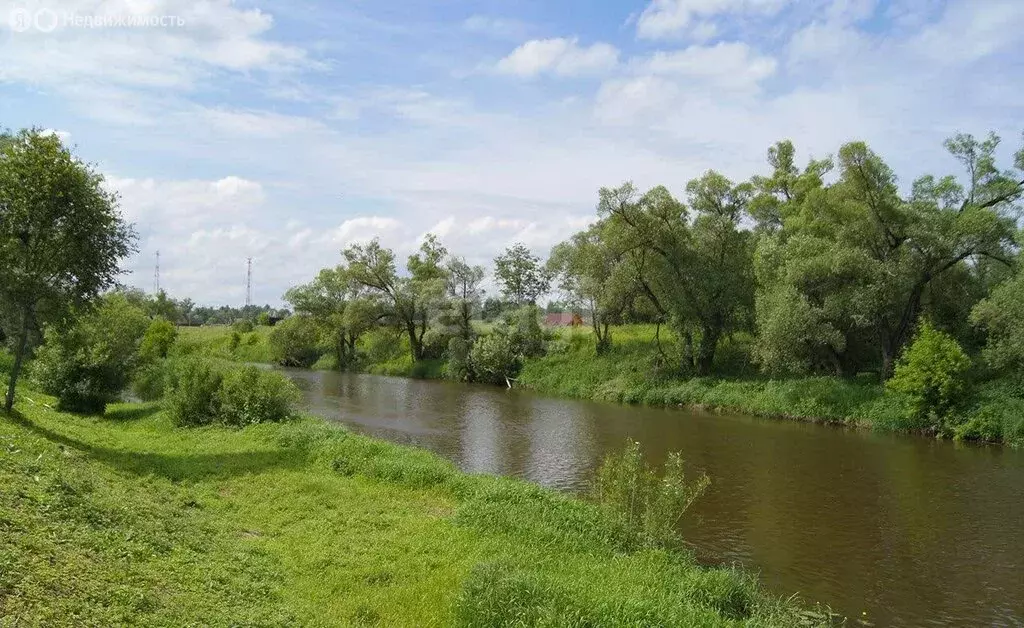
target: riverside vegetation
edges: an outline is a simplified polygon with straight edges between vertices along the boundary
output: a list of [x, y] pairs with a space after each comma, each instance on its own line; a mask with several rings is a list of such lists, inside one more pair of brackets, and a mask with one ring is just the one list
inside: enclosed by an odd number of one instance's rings
[[[738, 184], [711, 170], [685, 185], [687, 204], [659, 186], [643, 194], [630, 184], [600, 190], [594, 224], [555, 247], [546, 263], [518, 243], [493, 260], [500, 298], [483, 294], [484, 269], [452, 254], [430, 233], [400, 270], [395, 252], [375, 241], [346, 247], [340, 263], [285, 294], [295, 313], [271, 330], [267, 343], [273, 360], [291, 366], [315, 366], [530, 387], [545, 392], [628, 402], [695, 405], [971, 440], [1024, 445], [1024, 285], [1016, 220], [1024, 187], [1024, 150], [1017, 152], [1009, 169], [996, 166], [1000, 139], [958, 134], [945, 147], [967, 172], [966, 178], [922, 176], [903, 194], [890, 167], [863, 143], [847, 143], [833, 156], [797, 166], [793, 144], [781, 141], [768, 151], [769, 172]], [[586, 330], [542, 330], [536, 301], [553, 288]]]
[[[826, 610], [806, 610], [763, 592], [755, 577], [737, 569], [699, 566], [681, 542], [676, 523], [709, 480], [685, 478], [677, 456], [658, 474], [645, 465], [634, 442], [603, 465], [591, 500], [578, 500], [513, 479], [467, 475], [433, 454], [358, 435], [319, 420], [294, 416], [294, 385], [277, 373], [190, 357], [171, 361], [173, 375], [161, 403], [109, 403], [102, 414], [73, 414], [57, 410], [67, 400], [20, 387], [15, 412], [0, 420], [0, 480], [6, 488], [0, 500], [0, 613], [16, 625], [176, 625], [198, 623], [205, 625], [718, 626], [826, 625], [834, 619]], [[48, 386], [46, 371], [32, 371], [40, 386]]]
[[[259, 357], [267, 337], [244, 320], [221, 342], [205, 332], [186, 342], [166, 316], [167, 297], [116, 288], [117, 267], [134, 248], [135, 235], [116, 210], [117, 196], [104, 190], [102, 177], [70, 153], [53, 134], [32, 130], [0, 135], [0, 315], [14, 352], [0, 351], [0, 371], [9, 382], [0, 436], [0, 616], [10, 625], [141, 625], [782, 626], [826, 624], [832, 616], [766, 594], [752, 576], [736, 569], [698, 566], [678, 535], [676, 522], [707, 485], [707, 478], [687, 479], [677, 456], [659, 474], [645, 465], [634, 442], [604, 464], [590, 500], [579, 500], [512, 479], [467, 475], [432, 454], [354, 434], [322, 421], [294, 416], [298, 391], [284, 375], [230, 360]], [[507, 342], [520, 351], [539, 351], [532, 313], [518, 316], [518, 328], [493, 333], [499, 358]], [[408, 340], [416, 358], [425, 358], [426, 334], [416, 307], [406, 311]], [[268, 339], [274, 352], [309, 336], [296, 322], [284, 321]], [[350, 356], [356, 341], [347, 325], [338, 357]], [[149, 403], [119, 403], [128, 384]], [[430, 261], [413, 271], [436, 280]]]

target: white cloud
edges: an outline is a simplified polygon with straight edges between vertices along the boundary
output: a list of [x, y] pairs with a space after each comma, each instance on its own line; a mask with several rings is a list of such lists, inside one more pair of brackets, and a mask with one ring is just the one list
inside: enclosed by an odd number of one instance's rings
[[547, 73], [563, 76], [571, 76], [602, 73], [615, 67], [618, 62], [619, 52], [615, 47], [605, 43], [596, 43], [588, 47], [579, 45], [578, 38], [552, 38], [554, 39], [532, 40], [524, 43], [507, 56], [498, 62], [495, 68], [498, 72], [523, 77], [532, 77]]
[[[637, 21], [637, 36], [646, 39], [660, 39], [682, 35], [695, 21], [724, 14], [752, 13], [772, 14], [778, 11], [793, 0], [652, 0], [643, 11]], [[700, 34], [705, 36], [709, 27], [706, 23], [698, 25]]]
[[[243, 72], [291, 68], [308, 62], [304, 50], [271, 41], [265, 37], [273, 25], [272, 17], [256, 8], [242, 9], [230, 0], [166, 0], [141, 2], [134, 0], [46, 0], [30, 4], [31, 11], [48, 10], [57, 16], [57, 27], [49, 33], [30, 28], [27, 32], [14, 32], [6, 18], [0, 24], [5, 42], [0, 48], [0, 81], [18, 81], [62, 89], [69, 84], [86, 84], [159, 89], [187, 89], [224, 71]], [[75, 26], [74, 18], [103, 18], [147, 19], [174, 16], [165, 26], [142, 26], [108, 25], [97, 27]], [[0, 15], [7, 17], [13, 10], [27, 6], [22, 2], [0, 0]]]
[[769, 56], [761, 55], [742, 42], [724, 42], [711, 46], [692, 46], [685, 49], [671, 52], [658, 52], [636, 64], [641, 73], [668, 76], [676, 76], [709, 83], [717, 87], [730, 88], [751, 88], [775, 73], [777, 66], [776, 60]]

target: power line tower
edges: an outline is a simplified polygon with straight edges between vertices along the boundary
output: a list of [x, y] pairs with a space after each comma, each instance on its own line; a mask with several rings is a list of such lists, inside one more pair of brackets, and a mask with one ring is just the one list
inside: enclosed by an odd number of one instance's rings
[[158, 249], [156, 252], [156, 260], [154, 274], [154, 294], [159, 294], [160, 290], [160, 253]]
[[246, 295], [246, 299], [245, 306], [248, 307], [252, 305], [252, 259], [250, 256], [247, 260], [247, 276]]

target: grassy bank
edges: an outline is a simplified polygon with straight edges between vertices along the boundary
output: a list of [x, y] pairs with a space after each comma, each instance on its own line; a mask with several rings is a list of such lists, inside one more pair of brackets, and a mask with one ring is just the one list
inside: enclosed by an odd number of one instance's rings
[[[653, 325], [629, 325], [612, 328], [612, 349], [603, 355], [596, 355], [592, 332], [587, 327], [549, 329], [546, 355], [527, 359], [517, 380], [518, 385], [546, 394], [620, 403], [703, 408], [762, 416], [933, 435], [937, 433], [935, 422], [913, 416], [906, 397], [888, 391], [879, 383], [876, 374], [865, 373], [853, 379], [819, 376], [771, 379], [759, 374], [749, 363], [750, 339], [742, 336], [723, 340], [716, 357], [716, 371], [724, 376], [681, 378], [663, 366], [680, 353], [671, 335], [663, 327], [659, 352]], [[950, 416], [940, 422], [938, 433], [945, 437], [1003, 443], [1024, 447], [1024, 384], [1000, 380], [973, 382]], [[360, 340], [361, 370], [369, 373], [430, 379], [443, 377], [444, 359], [411, 361], [405, 335], [382, 329], [368, 333]], [[266, 328], [256, 329], [231, 351], [230, 327], [183, 330], [186, 351], [198, 351], [222, 358], [246, 361], [271, 361]], [[328, 355], [316, 367], [333, 368]]]
[[[610, 351], [600, 356], [595, 354], [592, 334], [586, 329], [561, 329], [548, 355], [526, 361], [518, 382], [523, 386], [543, 393], [621, 403], [663, 406], [692, 406], [779, 418], [868, 426], [898, 410], [884, 401], [884, 390], [873, 374], [850, 381], [830, 377], [806, 377], [774, 380], [763, 378], [741, 366], [743, 362], [733, 357], [743, 349], [726, 341], [719, 357], [723, 371], [733, 370], [735, 374], [727, 378], [699, 377], [685, 379], [669, 376], [655, 367], [660, 357], [654, 342], [654, 327], [637, 325], [613, 329], [614, 343]], [[675, 350], [668, 341], [663, 349], [667, 355], [673, 355]]]
[[0, 614], [13, 625], [379, 625], [383, 626], [640, 625], [797, 625], [821, 620], [764, 594], [752, 577], [733, 570], [700, 568], [685, 554], [644, 548], [602, 518], [594, 506], [515, 480], [465, 475], [431, 454], [370, 439], [312, 419], [246, 428], [175, 429], [157, 405], [113, 405], [102, 418], [60, 414], [47, 407], [51, 399], [26, 391], [13, 418], [0, 416]]
[[240, 362], [261, 363], [272, 363], [273, 361], [269, 338], [271, 327], [257, 326], [248, 332], [237, 332], [227, 325], [211, 325], [209, 326], [178, 327], [178, 335], [173, 350], [176, 355], [204, 355], [215, 358]]

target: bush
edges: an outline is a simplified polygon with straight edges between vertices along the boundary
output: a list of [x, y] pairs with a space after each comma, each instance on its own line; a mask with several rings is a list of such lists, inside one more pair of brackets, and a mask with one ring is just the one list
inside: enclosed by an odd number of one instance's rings
[[177, 337], [177, 328], [164, 318], [156, 318], [151, 322], [146, 330], [141, 343], [140, 353], [143, 360], [150, 361], [166, 358]]
[[444, 378], [461, 382], [470, 381], [471, 377], [470, 362], [470, 352], [472, 348], [472, 342], [460, 337], [454, 337], [449, 340], [447, 352], [447, 360], [443, 370]]
[[132, 382], [132, 392], [139, 399], [143, 401], [154, 401], [163, 398], [169, 387], [170, 366], [166, 360], [159, 360], [145, 365], [138, 370]]
[[954, 338], [934, 328], [927, 320], [922, 325], [911, 345], [906, 349], [897, 364], [894, 375], [887, 384], [888, 389], [910, 396], [913, 406], [913, 415], [919, 418], [933, 417], [930, 421], [934, 427], [940, 427], [964, 389], [963, 376], [970, 367], [970, 360]]
[[293, 407], [299, 400], [301, 395], [293, 383], [280, 373], [263, 370], [253, 366], [247, 366], [230, 370], [223, 376], [218, 394], [218, 409], [217, 418], [219, 422], [235, 426], [242, 426], [267, 422], [280, 422], [289, 418], [293, 412]]
[[270, 333], [269, 339], [272, 357], [274, 361], [283, 366], [308, 367], [314, 364], [320, 357], [322, 352], [319, 345], [318, 331], [315, 322], [309, 317], [296, 315], [288, 318], [274, 326]]
[[965, 422], [954, 428], [954, 437], [959, 440], [973, 440], [989, 442], [1003, 442], [1008, 445], [1019, 447], [1024, 446], [1024, 399], [1010, 397], [997, 399], [983, 400]]
[[236, 330], [233, 330], [230, 336], [229, 341], [229, 350], [232, 351], [236, 350], [240, 345], [242, 336], [240, 332]]
[[254, 329], [254, 325], [252, 321], [248, 319], [237, 319], [232, 325], [232, 329], [240, 334], [252, 332]]
[[609, 455], [598, 472], [592, 493], [595, 500], [611, 518], [639, 537], [642, 542], [654, 546], [670, 546], [679, 543], [677, 526], [680, 519], [693, 502], [704, 492], [710, 482], [707, 476], [699, 476], [696, 481], [688, 482], [685, 477], [681, 455], [677, 453], [670, 454], [665, 464], [663, 477], [659, 477], [643, 460], [639, 443], [629, 440], [623, 452]]
[[188, 358], [177, 364], [172, 373], [170, 390], [165, 398], [168, 414], [177, 426], [193, 426], [206, 425], [215, 422], [220, 414], [220, 406], [221, 396], [218, 394], [223, 380], [223, 372], [209, 361], [201, 358]]
[[496, 331], [489, 335], [478, 338], [470, 350], [469, 357], [470, 367], [473, 381], [495, 384], [506, 384], [506, 378], [515, 378], [521, 367], [521, 356], [516, 352], [514, 343], [508, 335]]
[[81, 314], [66, 326], [46, 328], [44, 345], [38, 352], [33, 368], [33, 379], [41, 390], [58, 398], [58, 408], [62, 410], [102, 413], [108, 403], [116, 401], [140, 364], [140, 345], [149, 322], [144, 313], [121, 295], [106, 296], [95, 309]]
[[256, 324], [260, 326], [270, 326], [271, 321], [270, 314], [265, 311], [258, 315], [256, 320]]

